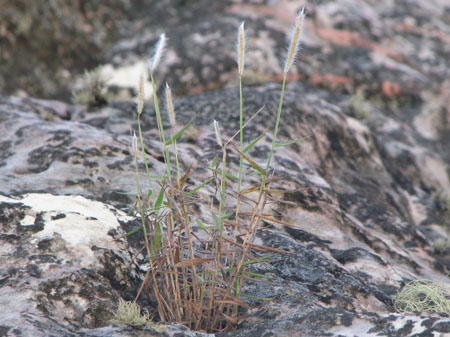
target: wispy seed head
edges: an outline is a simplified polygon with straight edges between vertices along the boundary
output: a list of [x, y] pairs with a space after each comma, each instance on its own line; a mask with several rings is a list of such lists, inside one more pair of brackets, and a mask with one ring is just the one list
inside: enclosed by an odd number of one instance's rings
[[165, 90], [166, 98], [166, 104], [168, 112], [171, 125], [173, 128], [175, 125], [175, 117], [174, 108], [173, 104], [172, 97], [171, 89], [167, 83], [166, 84]]
[[140, 77], [139, 83], [139, 87], [138, 100], [137, 105], [138, 117], [142, 114], [144, 102], [144, 78], [142, 74]]
[[164, 33], [160, 35], [160, 38], [156, 46], [155, 52], [149, 66], [150, 67], [150, 71], [153, 73], [157, 67], [162, 57], [162, 55], [166, 46], [167, 39], [165, 35], [165, 33]]
[[237, 48], [237, 59], [239, 74], [242, 77], [244, 69], [245, 61], [245, 52], [246, 36], [244, 26], [244, 22], [242, 22], [240, 26], [238, 31]]
[[132, 141], [132, 148], [134, 156], [137, 156], [138, 152], [138, 143], [136, 135], [134, 131], [133, 130]]
[[218, 122], [215, 120], [214, 119], [213, 123], [215, 131], [217, 142], [220, 147], [223, 147], [223, 145], [220, 133], [219, 128]]
[[296, 56], [298, 52], [299, 47], [302, 35], [303, 27], [303, 23], [305, 15], [304, 8], [302, 8], [298, 15], [296, 19], [296, 23], [292, 34], [285, 62], [284, 71], [285, 76], [294, 62]]

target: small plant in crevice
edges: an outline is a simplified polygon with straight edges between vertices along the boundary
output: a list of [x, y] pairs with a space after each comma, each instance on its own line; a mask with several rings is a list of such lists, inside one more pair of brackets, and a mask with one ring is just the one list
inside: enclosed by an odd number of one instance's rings
[[80, 89], [72, 91], [72, 101], [74, 104], [85, 105], [89, 107], [100, 107], [105, 105], [109, 103], [112, 97], [112, 93], [108, 92], [108, 83], [109, 79], [103, 75], [101, 71], [101, 66], [96, 68], [89, 71], [86, 69], [83, 77], [82, 86]]
[[435, 240], [433, 244], [433, 247], [436, 253], [441, 254], [443, 255], [447, 253], [448, 255], [450, 252], [450, 239], [438, 238], [440, 239]]
[[[294, 62], [299, 47], [305, 14], [303, 8], [298, 14], [284, 65], [282, 86], [268, 158], [264, 165], [259, 164], [248, 155], [249, 151], [262, 139], [268, 135], [264, 132], [249, 144], [244, 146], [244, 133], [246, 125], [251, 122], [254, 115], [245, 120], [243, 113], [244, 100], [242, 90], [242, 78], [245, 66], [245, 33], [244, 22], [239, 26], [237, 40], [237, 58], [239, 81], [239, 130], [230, 139], [223, 139], [219, 121], [212, 121], [212, 126], [220, 152], [216, 158], [207, 168], [211, 173], [209, 177], [195, 187], [188, 183], [191, 167], [182, 167], [178, 157], [177, 140], [181, 139], [184, 132], [192, 127], [196, 116], [178, 131], [175, 122], [176, 116], [170, 86], [166, 85], [165, 105], [169, 118], [171, 130], [166, 130], [162, 122], [161, 107], [157, 93], [154, 75], [163, 58], [167, 40], [165, 34], [161, 35], [149, 67], [157, 124], [166, 171], [160, 176], [152, 175], [149, 168], [149, 159], [146, 154], [141, 124], [144, 100], [144, 76], [140, 77], [137, 110], [138, 127], [137, 134], [133, 133], [132, 141], [136, 172], [137, 195], [136, 210], [140, 217], [141, 226], [133, 231], [142, 230], [145, 241], [145, 251], [149, 268], [136, 299], [144, 292], [155, 298], [161, 321], [182, 323], [192, 329], [212, 332], [233, 330], [245, 318], [248, 305], [244, 298], [253, 298], [242, 291], [243, 282], [250, 279], [263, 280], [267, 276], [248, 271], [249, 266], [269, 259], [276, 253], [286, 253], [281, 250], [256, 244], [255, 239], [263, 220], [290, 226], [289, 224], [265, 214], [265, 208], [273, 194], [287, 192], [271, 188], [273, 180], [271, 166], [275, 148], [288, 145], [303, 140], [297, 139], [284, 142], [277, 142], [287, 75]], [[229, 168], [227, 156], [233, 150], [239, 157], [239, 175], [234, 177]], [[149, 188], [146, 192], [142, 191], [138, 165], [139, 159], [143, 161]], [[211, 214], [199, 216], [194, 210], [193, 203], [211, 204]], [[209, 200], [202, 200], [199, 191], [209, 185], [215, 187], [216, 195], [211, 195]], [[144, 200], [152, 200], [150, 208]]]
[[450, 189], [444, 189], [439, 191], [434, 194], [434, 198], [439, 212], [449, 224], [450, 222]]
[[141, 309], [138, 304], [132, 301], [125, 301], [120, 298], [117, 310], [114, 315], [110, 322], [113, 324], [120, 324], [133, 326], [142, 328], [145, 327], [149, 327], [155, 330], [162, 330], [166, 327], [163, 325], [158, 325], [153, 323], [150, 314], [146, 309], [142, 314]]

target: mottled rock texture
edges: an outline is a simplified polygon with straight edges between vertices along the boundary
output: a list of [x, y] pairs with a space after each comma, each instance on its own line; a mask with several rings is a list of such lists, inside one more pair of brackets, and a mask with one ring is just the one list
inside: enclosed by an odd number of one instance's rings
[[[274, 157], [275, 187], [298, 190], [269, 205], [270, 213], [294, 227], [268, 223], [258, 237], [259, 243], [292, 252], [252, 268], [273, 278], [267, 283], [245, 283], [245, 293], [272, 301], [250, 300], [249, 316], [235, 331], [218, 336], [440, 336], [450, 335], [450, 319], [446, 315], [423, 313], [395, 313], [392, 304], [396, 293], [407, 281], [423, 277], [449, 283], [450, 251], [435, 249], [435, 241], [450, 238], [450, 211], [439, 196], [450, 191], [450, 113], [449, 72], [450, 8], [445, 1], [403, 1], [359, 2], [339, 0], [308, 4], [303, 51], [287, 85], [279, 136], [280, 140], [309, 136], [304, 142], [278, 149]], [[28, 335], [28, 331], [48, 326], [54, 336], [137, 336], [142, 332], [106, 325], [119, 296], [132, 299], [143, 276], [140, 264], [129, 270], [123, 266], [141, 244], [139, 235], [117, 242], [111, 239], [138, 225], [136, 220], [119, 212], [132, 208], [136, 191], [130, 131], [137, 128], [134, 103], [118, 102], [99, 108], [84, 108], [56, 101], [1, 96], [0, 107], [0, 306], [12, 319], [0, 314], [0, 336]], [[295, 1], [225, 1], [221, 2], [164, 0], [153, 4], [146, 18], [127, 23], [122, 38], [107, 56], [117, 69], [139, 67], [162, 31], [170, 38], [166, 59], [157, 75], [159, 84], [167, 80], [180, 96], [175, 102], [178, 128], [199, 113], [190, 135], [178, 143], [182, 168], [193, 167], [190, 183], [195, 185], [209, 175], [204, 168], [219, 151], [211, 123], [214, 118], [220, 122], [225, 138], [232, 136], [239, 126], [239, 96], [234, 81], [237, 72], [234, 57], [235, 30], [241, 20], [246, 20], [249, 47], [245, 82], [255, 84], [244, 88], [244, 113], [246, 119], [263, 106], [263, 110], [244, 131], [248, 142], [273, 125], [279, 97], [279, 60], [284, 55], [285, 35], [302, 3]], [[151, 170], [157, 174], [164, 170], [153, 109], [148, 102], [143, 115], [143, 130]], [[81, 243], [52, 229], [56, 222], [67, 223], [73, 216], [84, 225], [92, 221], [101, 227]], [[249, 154], [262, 164], [267, 158], [271, 138], [270, 132]], [[69, 198], [64, 209], [52, 201], [49, 209], [29, 200]], [[89, 213], [98, 206], [117, 219], [117, 224]], [[77, 200], [89, 206], [84, 213], [72, 206]], [[90, 287], [91, 301], [83, 297], [83, 285]], [[230, 152], [230, 164], [235, 171], [238, 157]], [[208, 202], [199, 205], [199, 217], [208, 210]], [[144, 303], [154, 312], [151, 299]]]

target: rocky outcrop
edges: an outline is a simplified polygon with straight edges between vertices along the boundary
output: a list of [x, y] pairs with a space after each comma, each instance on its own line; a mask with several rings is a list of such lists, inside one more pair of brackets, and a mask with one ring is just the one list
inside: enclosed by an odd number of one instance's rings
[[[435, 314], [392, 314], [392, 302], [397, 291], [408, 279], [425, 278], [445, 281], [449, 268], [447, 251], [440, 255], [433, 249], [433, 241], [444, 237], [448, 219], [443, 216], [434, 202], [433, 193], [448, 186], [448, 150], [436, 141], [425, 142], [412, 125], [381, 113], [363, 122], [348, 115], [348, 101], [339, 100], [323, 91], [293, 83], [287, 88], [280, 139], [309, 136], [305, 141], [277, 151], [275, 158], [276, 186], [305, 191], [286, 194], [283, 200], [271, 206], [271, 212], [295, 228], [269, 224], [259, 237], [262, 244], [294, 253], [255, 267], [255, 271], [273, 276], [269, 284], [247, 283], [244, 291], [253, 296], [271, 298], [270, 303], [254, 301], [249, 318], [232, 335], [246, 336], [264, 332], [284, 336], [299, 335], [348, 334], [353, 331], [394, 331], [398, 337], [422, 325], [425, 331], [447, 331], [448, 319]], [[122, 292], [121, 280], [131, 287], [139, 279], [138, 272], [123, 269], [131, 254], [124, 241], [105, 246], [120, 223], [124, 231], [133, 228], [132, 220], [101, 221], [102, 225], [94, 225], [101, 212], [94, 207], [111, 211], [110, 205], [127, 210], [134, 201], [122, 193], [136, 193], [130, 148], [129, 128], [135, 124], [134, 104], [118, 104], [88, 113], [82, 109], [54, 102], [3, 97], [0, 106], [2, 118], [2, 164], [0, 168], [2, 193], [9, 196], [32, 193], [17, 199], [3, 198], [2, 237], [9, 246], [4, 252], [6, 262], [38, 277], [33, 292], [26, 292], [35, 302], [35, 310], [63, 324], [65, 319], [78, 322], [70, 328], [88, 328], [106, 323], [93, 314], [100, 305], [104, 318], [111, 314], [114, 303]], [[178, 143], [183, 168], [193, 165], [192, 184], [203, 180], [206, 174], [203, 167], [218, 151], [210, 120], [223, 121], [224, 136], [231, 136], [238, 123], [238, 95], [234, 88], [179, 99], [176, 103], [177, 119], [181, 126], [190, 119], [194, 111], [199, 112], [192, 137]], [[279, 88], [278, 84], [244, 90], [246, 117], [265, 104], [263, 110], [245, 131], [249, 140], [273, 123]], [[81, 297], [83, 285], [65, 284], [63, 280], [77, 280], [76, 263], [83, 263], [78, 273], [89, 278], [88, 270], [94, 268], [95, 275], [103, 275], [106, 268], [115, 270], [114, 275], [105, 275], [91, 286], [107, 298], [108, 304], [102, 304], [102, 297], [98, 294], [90, 307], [84, 301], [71, 299], [74, 293]], [[149, 108], [144, 113], [143, 128], [152, 171], [163, 171], [155, 129], [154, 112]], [[41, 206], [32, 198], [68, 198], [62, 195], [80, 195], [97, 202], [79, 199], [91, 203], [88, 214], [81, 213], [73, 204], [79, 197], [70, 197], [71, 202], [59, 210], [57, 201], [46, 201], [52, 208]], [[65, 235], [64, 230], [71, 230], [71, 213], [93, 232], [84, 232], [92, 241], [77, 243], [77, 234]], [[2, 290], [27, 291], [13, 281], [19, 272], [11, 267], [6, 269]], [[46, 270], [67, 260], [72, 264], [69, 275], [54, 274], [55, 279], [47, 280]], [[269, 137], [250, 154], [262, 162], [268, 152]], [[58, 316], [54, 308], [70, 308], [77, 303], [73, 316]], [[60, 306], [46, 299], [52, 287], [58, 289], [54, 295]], [[68, 258], [52, 250], [62, 246], [71, 253]], [[128, 244], [137, 248], [139, 244], [131, 239]], [[20, 258], [17, 249], [29, 253]], [[36, 256], [32, 268], [29, 261], [30, 256]], [[10, 208], [15, 210], [9, 218]]]
[[[383, 1], [374, 5], [367, 1], [323, 1], [308, 6], [304, 50], [287, 84], [279, 135], [280, 140], [308, 137], [302, 142], [277, 149], [272, 167], [276, 168], [274, 187], [293, 190], [269, 205], [269, 212], [292, 227], [268, 222], [258, 238], [258, 243], [290, 252], [252, 267], [254, 271], [271, 277], [270, 282], [245, 284], [244, 293], [271, 301], [249, 300], [249, 317], [232, 332], [215, 334], [221, 336], [429, 336], [450, 334], [450, 318], [438, 313], [396, 313], [392, 306], [397, 291], [410, 280], [425, 278], [449, 283], [450, 249], [436, 243], [449, 242], [450, 234], [450, 163], [448, 59], [448, 6], [444, 1], [407, 3]], [[135, 329], [109, 324], [119, 298], [134, 299], [145, 273], [145, 259], [132, 260], [142, 243], [142, 234], [117, 239], [140, 224], [131, 213], [136, 189], [130, 131], [137, 129], [135, 103], [119, 101], [100, 108], [84, 108], [57, 101], [0, 96], [0, 336], [122, 336], [194, 334], [175, 325], [168, 325], [164, 331]], [[199, 113], [187, 136], [177, 142], [182, 169], [192, 166], [189, 184], [196, 185], [209, 176], [204, 167], [219, 153], [211, 121], [219, 120], [225, 139], [239, 129], [239, 94], [233, 82], [235, 75], [234, 52], [235, 28], [245, 18], [249, 44], [244, 93], [244, 114], [246, 119], [263, 107], [244, 132], [246, 141], [251, 141], [267, 128], [273, 128], [280, 90], [278, 60], [283, 56], [285, 36], [300, 4], [295, 1], [281, 1], [276, 4], [249, 2], [185, 2], [160, 0], [146, 18], [124, 24], [124, 35], [107, 57], [111, 74], [141, 67], [162, 30], [170, 37], [167, 56], [156, 77], [159, 84], [167, 80], [180, 96], [175, 102], [178, 128]], [[148, 101], [142, 117], [145, 146], [155, 176], [164, 171], [154, 111]], [[249, 153], [262, 164], [268, 156], [271, 132]], [[153, 299], [141, 296], [142, 303], [158, 320]], [[231, 151], [228, 162], [235, 171], [238, 157]], [[198, 204], [198, 217], [209, 207], [207, 202]]]

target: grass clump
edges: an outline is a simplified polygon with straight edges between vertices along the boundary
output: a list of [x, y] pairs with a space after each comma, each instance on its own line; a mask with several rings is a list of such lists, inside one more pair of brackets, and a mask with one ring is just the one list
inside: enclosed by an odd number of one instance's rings
[[450, 284], [429, 280], [416, 280], [407, 284], [397, 295], [394, 305], [395, 310], [401, 312], [409, 312], [420, 311], [444, 313], [450, 314]]
[[[171, 127], [170, 134], [164, 129], [154, 75], [163, 57], [167, 42], [166, 35], [162, 33], [149, 66], [157, 124], [166, 169], [162, 176], [153, 176], [150, 171], [141, 128], [141, 117], [143, 109], [143, 75], [140, 79], [137, 109], [138, 129], [132, 140], [136, 171], [137, 196], [136, 209], [141, 219], [141, 226], [134, 231], [142, 229], [146, 244], [141, 252], [146, 252], [149, 268], [137, 297], [144, 291], [156, 300], [161, 321], [182, 323], [192, 329], [212, 332], [233, 330], [245, 318], [248, 305], [244, 298], [253, 298], [241, 291], [244, 280], [262, 280], [268, 277], [247, 271], [249, 266], [270, 259], [274, 254], [285, 251], [255, 244], [255, 237], [261, 229], [262, 220], [289, 225], [264, 213], [272, 194], [287, 192], [269, 188], [273, 181], [271, 163], [275, 147], [285, 146], [302, 140], [298, 139], [277, 143], [277, 134], [279, 127], [287, 74], [293, 63], [299, 47], [303, 20], [305, 15], [302, 8], [297, 18], [283, 69], [283, 81], [270, 150], [265, 165], [260, 165], [246, 153], [262, 139], [267, 136], [265, 132], [245, 147], [243, 142], [245, 127], [259, 111], [245, 120], [243, 113], [242, 79], [245, 63], [245, 32], [243, 23], [239, 26], [237, 40], [237, 56], [240, 101], [239, 112], [240, 128], [232, 138], [225, 139], [221, 134], [219, 121], [211, 121], [220, 152], [207, 168], [211, 176], [196, 186], [188, 184], [191, 167], [181, 167], [178, 157], [177, 140], [192, 127], [195, 117], [186, 125], [177, 131], [175, 112], [170, 86], [166, 85], [166, 105]], [[228, 168], [227, 155], [232, 150], [239, 156], [239, 176], [233, 176]], [[145, 193], [141, 189], [138, 166], [139, 157], [144, 163], [149, 189]], [[211, 204], [210, 215], [202, 214], [201, 218], [195, 213], [193, 204]], [[197, 192], [211, 184], [217, 193], [204, 201]], [[144, 200], [152, 200], [150, 207], [144, 207]], [[239, 134], [239, 144], [235, 146], [233, 139]], [[242, 211], [244, 202], [250, 211]]]

